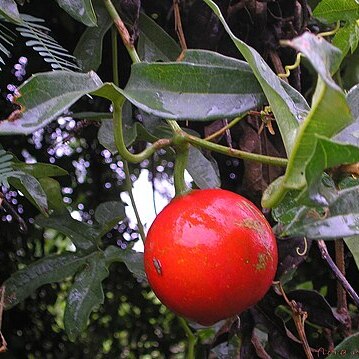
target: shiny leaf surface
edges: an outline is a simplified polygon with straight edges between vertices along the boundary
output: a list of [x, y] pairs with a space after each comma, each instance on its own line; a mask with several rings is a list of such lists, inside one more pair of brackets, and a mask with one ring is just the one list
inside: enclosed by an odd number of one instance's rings
[[352, 117], [344, 93], [338, 86], [329, 74], [335, 72], [340, 62], [340, 52], [333, 46], [324, 40], [309, 33], [304, 33], [303, 35], [287, 42], [287, 44], [302, 52], [308, 59], [319, 75], [316, 89], [313, 98], [313, 102], [311, 110], [304, 122], [301, 125], [298, 131], [292, 153], [291, 153], [285, 175], [280, 183], [276, 183], [275, 191], [273, 188], [273, 184], [268, 188], [262, 200], [262, 206], [270, 208], [276, 206], [288, 190], [293, 189], [299, 190], [307, 187], [307, 181], [305, 175], [305, 171], [312, 153], [316, 145], [317, 135], [324, 136], [330, 138], [342, 130], [352, 122]]
[[104, 295], [102, 287], [102, 282], [109, 274], [104, 258], [103, 253], [97, 252], [86, 262], [82, 271], [78, 273], [68, 295], [66, 305], [64, 316], [64, 326], [70, 340], [74, 341], [79, 335], [86, 328], [87, 322], [92, 311], [97, 307], [104, 302]]
[[295, 136], [299, 121], [303, 119], [302, 111], [300, 111], [293, 100], [284, 88], [283, 83], [271, 69], [257, 51], [246, 44], [235, 36], [227, 24], [218, 7], [212, 0], [204, 0], [207, 5], [211, 7], [211, 8], [221, 21], [226, 31], [245, 59], [248, 63], [261, 86], [265, 94], [273, 112], [280, 130], [287, 153], [290, 154], [294, 145]]
[[94, 10], [98, 19], [96, 27], [88, 27], [83, 33], [74, 51], [74, 55], [76, 58], [78, 63], [83, 71], [88, 71], [92, 70], [96, 71], [100, 65], [102, 60], [103, 40], [104, 36], [110, 28], [113, 22], [108, 13], [104, 5], [103, 1], [94, 1]]
[[95, 13], [92, 4], [92, 0], [56, 0], [60, 7], [62, 8], [70, 15], [75, 19], [87, 26], [96, 26], [97, 22]]
[[23, 300], [33, 293], [36, 289], [45, 284], [49, 283], [62, 281], [67, 277], [73, 275], [86, 261], [87, 257], [80, 257], [78, 254], [70, 252], [64, 252], [66, 253], [51, 255], [43, 258], [31, 264], [27, 267], [15, 273], [8, 279], [4, 282], [5, 290], [5, 308], [9, 309]]

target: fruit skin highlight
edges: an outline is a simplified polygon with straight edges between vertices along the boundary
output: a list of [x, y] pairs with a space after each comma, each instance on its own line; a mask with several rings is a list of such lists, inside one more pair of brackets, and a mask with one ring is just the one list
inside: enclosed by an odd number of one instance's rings
[[205, 190], [194, 190], [187, 194], [174, 198], [161, 212], [150, 227], [145, 245], [144, 254], [145, 269], [150, 286], [163, 304], [179, 315], [207, 326], [212, 325], [218, 321], [239, 314], [259, 301], [270, 288], [276, 271], [278, 258], [276, 241], [269, 223], [252, 202], [235, 193], [220, 189], [207, 189]]

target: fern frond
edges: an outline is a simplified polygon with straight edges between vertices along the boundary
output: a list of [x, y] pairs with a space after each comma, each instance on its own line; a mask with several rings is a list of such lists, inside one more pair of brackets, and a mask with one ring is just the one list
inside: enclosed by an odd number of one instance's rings
[[14, 156], [2, 149], [0, 149], [0, 186], [10, 187], [8, 180], [9, 177], [15, 177], [20, 173], [19, 171], [14, 169], [12, 159], [13, 161], [13, 157]]
[[[2, 54], [9, 58], [11, 55], [11, 53], [8, 48], [14, 45], [13, 44], [15, 34], [10, 30], [0, 21], [0, 64], [1, 64], [5, 65], [5, 61], [2, 56]], [[2, 70], [0, 65], [0, 71]]]
[[49, 35], [50, 29], [42, 25], [45, 20], [28, 15], [22, 14], [23, 24], [16, 28], [23, 38], [29, 39], [26, 43], [26, 45], [33, 48], [39, 55], [43, 57], [45, 62], [49, 63], [53, 70], [67, 70], [71, 71], [76, 70], [80, 70], [79, 66], [75, 63], [76, 59], [73, 55], [69, 54], [67, 50], [61, 46], [58, 42]]

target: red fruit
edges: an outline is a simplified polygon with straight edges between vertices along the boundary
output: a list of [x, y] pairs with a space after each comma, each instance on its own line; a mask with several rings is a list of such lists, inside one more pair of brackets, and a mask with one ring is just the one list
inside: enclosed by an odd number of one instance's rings
[[178, 314], [204, 325], [212, 325], [218, 321], [241, 313], [259, 301], [266, 293], [270, 287], [276, 271], [278, 259], [276, 241], [269, 224], [254, 204], [238, 194], [219, 189], [209, 189], [207, 190], [196, 190], [172, 200], [157, 217], [149, 230], [145, 246], [144, 260], [146, 273], [151, 287], [162, 303]]

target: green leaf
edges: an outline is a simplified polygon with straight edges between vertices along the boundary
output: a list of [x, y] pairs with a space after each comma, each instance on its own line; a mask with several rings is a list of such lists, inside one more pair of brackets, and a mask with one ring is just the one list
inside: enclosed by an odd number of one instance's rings
[[72, 113], [71, 116], [72, 117], [75, 119], [84, 119], [92, 121], [100, 121], [108, 119], [112, 117], [112, 113], [110, 112], [93, 112], [89, 111], [91, 112], [80, 112]]
[[68, 212], [60, 214], [53, 213], [50, 217], [46, 217], [42, 215], [36, 217], [35, 222], [38, 225], [44, 228], [52, 228], [62, 233], [68, 237], [73, 243], [77, 249], [87, 251], [92, 248], [96, 247], [97, 240], [100, 236], [98, 230], [93, 226], [89, 224], [82, 222], [76, 220], [72, 218]]
[[39, 179], [40, 178], [58, 176], [63, 176], [68, 174], [68, 172], [62, 168], [58, 166], [44, 163], [35, 163], [31, 164], [25, 163], [18, 161], [17, 161], [13, 163], [13, 168], [22, 171]]
[[124, 250], [118, 247], [112, 246], [108, 246], [104, 252], [105, 257], [107, 265], [108, 266], [115, 262], [123, 262], [131, 273], [133, 273], [137, 278], [142, 279], [146, 279], [146, 275], [145, 273], [144, 266], [143, 253], [134, 251], [130, 247]]
[[54, 71], [35, 75], [21, 85], [19, 89], [20, 95], [17, 101], [22, 107], [24, 112], [21, 118], [12, 122], [5, 120], [0, 123], [0, 134], [29, 134], [43, 127], [59, 116], [66, 109], [78, 100], [82, 96], [96, 89], [103, 84], [94, 72], [90, 72], [86, 74], [75, 73], [67, 71]]
[[[122, 111], [122, 119], [123, 127], [124, 139], [126, 146], [130, 146], [135, 140], [137, 136], [137, 127], [133, 119], [132, 114], [132, 106], [130, 102], [126, 101], [123, 106]], [[115, 143], [113, 123], [112, 118], [108, 120], [103, 120], [100, 128], [98, 132], [98, 139], [101, 145], [107, 149], [113, 154], [117, 153], [117, 148]]]
[[87, 260], [88, 257], [80, 257], [78, 254], [70, 252], [66, 252], [61, 254], [50, 255], [31, 264], [26, 268], [16, 272], [8, 279], [4, 282], [5, 290], [4, 304], [6, 309], [9, 309], [25, 299], [35, 291], [36, 289], [45, 284], [61, 281], [68, 277], [73, 275]]
[[317, 135], [324, 136], [329, 138], [335, 135], [352, 122], [352, 118], [349, 107], [343, 92], [329, 74], [335, 72], [340, 62], [340, 51], [326, 41], [309, 33], [304, 33], [303, 35], [287, 42], [287, 44], [304, 54], [311, 63], [319, 75], [316, 89], [313, 98], [312, 108], [306, 119], [301, 125], [297, 134], [292, 152], [290, 155], [286, 172], [279, 185], [276, 183], [276, 190], [273, 190], [273, 185], [270, 185], [262, 199], [262, 206], [269, 208], [275, 207], [281, 201], [288, 190], [293, 189], [299, 190], [304, 189], [307, 185], [305, 172], [317, 140]]
[[316, 135], [317, 139], [314, 150], [305, 169], [305, 174], [307, 185], [301, 195], [304, 202], [308, 195], [319, 203], [326, 205], [327, 201], [323, 198], [319, 198], [318, 189], [323, 171], [328, 168], [331, 168], [343, 164], [347, 164], [354, 163], [359, 161], [359, 147], [348, 144], [335, 142], [327, 138]]
[[80, 69], [74, 62], [74, 56], [69, 54], [67, 50], [60, 45], [55, 39], [50, 36], [50, 29], [43, 25], [44, 21], [43, 19], [21, 13], [21, 17], [23, 21], [16, 29], [22, 37], [26, 39], [26, 45], [33, 48], [44, 60], [47, 63], [51, 66], [53, 70], [67, 70], [71, 71]]
[[87, 26], [96, 26], [97, 22], [95, 13], [92, 4], [91, 0], [56, 0], [59, 6], [65, 10], [68, 14], [78, 21], [81, 22]]
[[359, 84], [351, 88], [346, 97], [349, 106], [351, 110], [352, 114], [354, 118], [354, 122], [348, 126], [342, 131], [333, 138], [338, 141], [352, 144], [359, 147]]
[[43, 178], [40, 178], [39, 181], [43, 189], [46, 194], [48, 199], [48, 203], [49, 211], [51, 211], [59, 215], [62, 214], [68, 215], [68, 211], [64, 203], [63, 198], [61, 192], [61, 188], [59, 182], [51, 178], [47, 177]]
[[103, 254], [102, 252], [97, 252], [87, 261], [82, 271], [77, 274], [74, 282], [68, 295], [64, 316], [64, 323], [65, 329], [71, 341], [74, 341], [82, 332], [86, 328], [87, 322], [92, 311], [97, 307], [104, 302], [104, 295], [102, 287], [102, 282], [109, 274]]
[[150, 62], [163, 61], [175, 61], [181, 52], [181, 49], [172, 37], [169, 35], [147, 15], [141, 12], [139, 19], [139, 27], [140, 33], [137, 47], [139, 55], [142, 61]]
[[225, 117], [235, 117], [255, 107], [261, 106], [266, 101], [262, 91], [251, 71], [242, 68], [236, 69], [215, 64], [206, 65], [184, 62], [176, 62], [174, 63], [139, 63], [133, 65], [129, 81], [124, 91], [124, 95], [136, 106], [147, 112], [160, 117], [181, 120], [212, 120]]
[[102, 146], [108, 150], [113, 154], [114, 154], [118, 153], [114, 138], [114, 131], [113, 120], [111, 119], [106, 119], [108, 120], [103, 120], [99, 129], [97, 137], [99, 142]]
[[335, 35], [332, 41], [333, 45], [339, 48], [342, 52], [342, 61], [349, 51], [354, 52], [358, 45], [359, 37], [359, 27], [356, 21], [354, 22], [349, 22], [342, 27], [338, 31]]
[[[246, 44], [235, 36], [230, 29], [221, 13], [219, 7], [211, 0], [204, 0], [206, 4], [210, 7], [219, 18], [225, 29], [251, 68], [258, 81], [262, 87], [276, 119], [287, 153], [290, 154], [294, 145], [295, 138], [298, 126], [298, 121], [302, 121], [303, 117], [302, 111], [297, 107], [295, 102], [284, 87], [283, 82], [278, 77], [270, 68], [257, 51]], [[296, 90], [293, 89], [290, 91], [294, 92]], [[298, 99], [302, 96], [298, 95]]]
[[355, 236], [353, 237], [349, 237], [344, 239], [345, 242], [350, 251], [353, 256], [356, 263], [358, 270], [359, 268], [359, 236]]
[[125, 208], [124, 204], [119, 201], [108, 201], [98, 205], [95, 212], [95, 218], [97, 222], [101, 225], [100, 230], [100, 236], [105, 234], [115, 226], [118, 222], [122, 220], [126, 217]]
[[18, 24], [22, 22], [22, 20], [20, 16], [16, 2], [13, 0], [0, 0], [0, 15], [2, 16], [9, 21], [13, 23]]
[[350, 237], [359, 235], [359, 186], [354, 187], [339, 191], [334, 200], [330, 203], [328, 207], [321, 216], [317, 211], [316, 213], [309, 207], [300, 211], [290, 223], [280, 228], [280, 236], [304, 236], [313, 239], [333, 239], [345, 237]]
[[[190, 49], [183, 52], [183, 61], [191, 63], [196, 63], [204, 65], [209, 65], [211, 64], [220, 66], [231, 67], [235, 69], [239, 69], [251, 71], [251, 68], [247, 62], [243, 61], [233, 58], [224, 56], [215, 52], [210, 51], [206, 50], [192, 50]], [[298, 120], [304, 119], [307, 115], [310, 109], [308, 104], [303, 96], [296, 90], [291, 86], [285, 82], [281, 80], [281, 84], [286, 92], [289, 96], [293, 102], [295, 107], [298, 118]]]
[[350, 21], [354, 21], [359, 18], [359, 3], [355, 0], [322, 0], [316, 7], [313, 12], [313, 15], [322, 21], [326, 22], [331, 23], [342, 20]]
[[96, 71], [100, 65], [102, 61], [102, 57], [103, 41], [105, 35], [110, 28], [113, 22], [109, 15], [107, 10], [104, 5], [103, 1], [94, 1], [94, 8], [98, 21], [96, 27], [90, 27], [85, 30], [80, 39], [74, 51], [74, 55], [77, 59], [77, 61], [83, 71], [88, 71], [92, 70]]
[[45, 215], [48, 213], [48, 208], [47, 197], [41, 185], [38, 180], [34, 177], [25, 173], [20, 173], [15, 176], [10, 178], [9, 179], [9, 183], [17, 189], [22, 193], [23, 193], [25, 197]]
[[200, 150], [190, 145], [188, 161], [186, 168], [196, 184], [200, 189], [213, 188], [220, 187], [221, 183], [217, 164], [213, 159], [212, 161], [206, 158]]
[[10, 177], [16, 176], [20, 172], [13, 169], [13, 164], [14, 156], [10, 153], [7, 152], [0, 147], [0, 185], [4, 185], [6, 187], [10, 187], [8, 181]]
[[23, 84], [19, 90], [21, 96], [17, 99], [24, 111], [22, 118], [13, 122], [5, 121], [0, 122], [0, 134], [28, 134], [46, 125], [67, 109], [83, 95], [90, 93], [116, 101], [123, 95], [131, 102], [147, 112], [166, 118], [205, 120], [235, 116], [264, 103], [265, 99], [262, 92], [253, 75], [250, 71], [215, 65], [204, 65], [178, 62], [172, 63], [150, 64], [142, 63], [133, 65], [130, 79], [124, 91], [111, 84], [103, 84], [96, 74], [92, 72], [82, 74], [65, 71], [60, 71], [37, 74]]
[[344, 339], [339, 345], [335, 347], [331, 354], [330, 353], [328, 357], [327, 355], [327, 359], [334, 359], [338, 358], [338, 352], [340, 356], [348, 356], [348, 358], [352, 357], [353, 358], [358, 355], [359, 341], [359, 333], [356, 333]]

